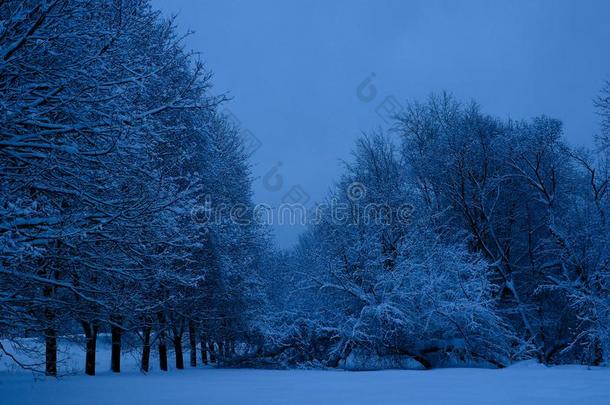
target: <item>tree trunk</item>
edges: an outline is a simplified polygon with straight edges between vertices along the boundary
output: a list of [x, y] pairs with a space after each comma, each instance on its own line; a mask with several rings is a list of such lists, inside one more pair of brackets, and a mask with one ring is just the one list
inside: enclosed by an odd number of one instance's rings
[[160, 338], [159, 347], [159, 360], [160, 370], [164, 371], [168, 371], [167, 346], [164, 337]]
[[86, 351], [85, 368], [85, 372], [87, 375], [94, 376], [95, 372], [96, 364], [95, 365], [96, 357], [96, 344], [98, 329], [94, 322], [83, 321], [82, 324], [84, 331], [86, 339]]
[[145, 372], [145, 373], [149, 372], [150, 364], [151, 343], [150, 341], [152, 326], [147, 318], [143, 331], [143, 348], [141, 362], [141, 371]]
[[197, 348], [196, 331], [195, 326], [193, 321], [191, 320], [188, 325], [189, 331], [190, 354], [190, 366], [192, 367], [196, 367], [197, 365]]
[[215, 347], [214, 342], [213, 340], [210, 340], [208, 344], [210, 356], [210, 362], [213, 363], [217, 363], [217, 359]]
[[184, 369], [183, 349], [182, 348], [182, 336], [179, 334], [175, 334], [173, 339], [175, 354], [175, 359], [176, 369], [180, 369], [178, 370]]
[[121, 316], [115, 316], [110, 319], [113, 323], [111, 327], [111, 370], [116, 373], [120, 373], [121, 349], [122, 330], [121, 325]]
[[[45, 329], [44, 333], [45, 343], [45, 374], [51, 376], [57, 376], [57, 331], [54, 327], [55, 313], [52, 309], [47, 307], [45, 311], [46, 320], [49, 327]], [[51, 297], [53, 293], [53, 289], [47, 286], [43, 290], [43, 295], [46, 297]]]
[[205, 336], [202, 335], [200, 338], [200, 344], [201, 360], [204, 365], [206, 365], [208, 364], [208, 360], [206, 344], [206, 340]]
[[217, 356], [217, 364], [220, 366], [224, 361], [224, 345], [222, 339], [219, 339], [217, 343], [218, 347]]
[[56, 330], [52, 328], [45, 329], [45, 374], [48, 376], [57, 376], [57, 335]]
[[159, 321], [159, 333], [158, 337], [159, 341], [159, 358], [160, 370], [164, 371], [168, 371], [168, 367], [167, 348], [165, 334], [165, 319], [163, 313], [160, 312], [158, 315]]

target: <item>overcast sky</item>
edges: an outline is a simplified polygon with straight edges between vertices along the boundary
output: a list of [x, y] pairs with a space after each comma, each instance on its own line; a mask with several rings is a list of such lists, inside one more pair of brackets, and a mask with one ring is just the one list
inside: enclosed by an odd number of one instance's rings
[[[590, 145], [598, 124], [591, 102], [610, 75], [610, 1], [338, 1], [156, 0], [152, 3], [168, 15], [176, 13], [179, 30], [196, 32], [187, 39], [187, 46], [200, 52], [207, 65], [214, 73], [215, 92], [227, 92], [233, 99], [225, 106], [261, 144], [252, 157], [255, 177], [255, 201], [278, 206], [289, 191], [291, 197], [309, 195], [308, 205], [324, 196], [341, 171], [341, 159], [348, 159], [354, 142], [361, 132], [386, 126], [384, 119], [387, 113], [411, 100], [425, 98], [429, 93], [446, 90], [465, 100], [475, 99], [488, 114], [519, 119], [545, 114], [563, 120], [566, 138], [572, 143]], [[279, 245], [286, 247], [294, 243], [300, 228], [275, 227]]]

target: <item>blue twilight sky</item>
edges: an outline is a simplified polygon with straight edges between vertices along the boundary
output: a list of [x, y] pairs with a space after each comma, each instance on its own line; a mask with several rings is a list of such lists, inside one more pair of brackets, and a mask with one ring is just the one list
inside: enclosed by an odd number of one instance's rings
[[[426, 97], [430, 92], [446, 90], [465, 100], [474, 99], [482, 105], [484, 111], [498, 116], [519, 119], [543, 114], [562, 119], [566, 136], [571, 143], [590, 145], [599, 124], [591, 102], [610, 75], [610, 1], [373, 1], [321, 0], [317, 1], [153, 0], [153, 5], [168, 15], [176, 13], [179, 30], [196, 32], [187, 39], [187, 46], [200, 52], [207, 65], [214, 73], [215, 92], [229, 92], [233, 99], [226, 106], [246, 130], [250, 131], [262, 144], [253, 155], [255, 200], [277, 206], [292, 189], [291, 196], [310, 196], [308, 205], [322, 198], [341, 171], [341, 159], [349, 159], [354, 140], [364, 131], [387, 126], [384, 121], [387, 112], [413, 99]], [[278, 245], [288, 247], [296, 241], [300, 227], [278, 226], [276, 230]], [[358, 93], [358, 88], [367, 78], [371, 80]]]

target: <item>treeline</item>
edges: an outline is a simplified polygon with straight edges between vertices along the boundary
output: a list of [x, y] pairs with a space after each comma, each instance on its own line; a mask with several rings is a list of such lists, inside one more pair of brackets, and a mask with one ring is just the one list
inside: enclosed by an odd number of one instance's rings
[[[269, 345], [269, 353], [289, 364], [341, 365], [355, 369], [383, 367], [413, 358], [423, 367], [475, 364], [502, 367], [517, 359], [534, 358], [545, 364], [572, 363], [607, 364], [610, 357], [610, 201], [608, 191], [610, 160], [609, 148], [610, 84], [596, 101], [602, 124], [593, 151], [569, 146], [563, 139], [561, 122], [542, 116], [526, 122], [502, 120], [483, 114], [476, 104], [464, 104], [445, 94], [431, 97], [428, 101], [411, 103], [397, 118], [389, 134], [372, 134], [359, 140], [343, 175], [328, 200], [320, 218], [301, 239], [295, 251], [278, 263], [275, 272], [279, 284], [293, 282], [293, 294], [272, 294], [276, 307], [286, 309], [275, 319], [275, 345]], [[396, 215], [404, 205], [413, 208], [408, 220]], [[344, 204], [340, 222], [329, 207]], [[355, 184], [360, 188], [358, 195], [352, 194]]]
[[[546, 364], [568, 363], [607, 364], [610, 356], [610, 244], [608, 184], [610, 180], [610, 84], [595, 101], [602, 123], [592, 151], [567, 145], [559, 121], [542, 116], [525, 122], [496, 119], [481, 112], [477, 105], [460, 103], [445, 93], [408, 106], [388, 133], [374, 133], [360, 139], [328, 199], [311, 213], [312, 223], [291, 252], [273, 252], [267, 233], [254, 219], [248, 153], [238, 131], [218, 110], [225, 98], [211, 93], [211, 75], [193, 52], [188, 52], [171, 19], [164, 19], [144, 0], [11, 0], [0, 2], [0, 308], [0, 355], [14, 356], [12, 349], [29, 336], [44, 342], [44, 370], [49, 376], [58, 374], [58, 340], [65, 336], [84, 336], [86, 374], [95, 375], [97, 334], [111, 334], [111, 369], [117, 373], [126, 344], [140, 352], [142, 371], [150, 371], [153, 352], [164, 371], [172, 352], [177, 368], [183, 368], [186, 342], [192, 367], [198, 359], [228, 366], [283, 367], [289, 366], [344, 367], [350, 369], [476, 365], [503, 367], [518, 359], [535, 358]], [[213, 207], [240, 207], [237, 211]]]
[[208, 224], [195, 208], [205, 206], [208, 195], [215, 204], [251, 205], [250, 176], [246, 151], [237, 130], [218, 110], [225, 97], [210, 94], [211, 76], [195, 53], [186, 51], [171, 19], [164, 19], [144, 0], [11, 0], [0, 2], [0, 270], [0, 354], [13, 355], [2, 343], [26, 337], [42, 337], [45, 349], [44, 369], [48, 375], [57, 375], [58, 336], [84, 334], [86, 343], [86, 374], [94, 375], [97, 335], [103, 331], [112, 334], [112, 371], [119, 372], [123, 336], [128, 333], [140, 339], [142, 371], [149, 371], [151, 348], [158, 351], [161, 370], [167, 370], [168, 345], [175, 354], [177, 368], [183, 368], [182, 342], [188, 334], [192, 355], [198, 342], [205, 355], [232, 352], [236, 340], [249, 331], [252, 310], [259, 308], [257, 270], [267, 242], [257, 226], [235, 225], [227, 214]]

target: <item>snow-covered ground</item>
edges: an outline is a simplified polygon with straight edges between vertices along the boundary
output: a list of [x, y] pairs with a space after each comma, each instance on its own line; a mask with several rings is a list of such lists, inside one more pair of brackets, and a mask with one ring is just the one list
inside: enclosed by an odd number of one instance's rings
[[0, 404], [43, 404], [47, 405], [92, 404], [144, 404], [148, 405], [207, 404], [351, 404], [512, 404], [610, 404], [610, 369], [575, 366], [545, 367], [531, 362], [521, 363], [502, 370], [478, 369], [440, 369], [428, 371], [393, 370], [370, 372], [358, 372], [311, 370], [267, 370], [202, 368], [164, 373], [157, 371], [144, 375], [134, 370], [135, 358], [125, 355], [125, 373], [114, 375], [108, 371], [107, 350], [103, 347], [99, 353], [99, 374], [94, 377], [79, 375], [64, 376], [58, 379], [35, 378], [29, 373], [12, 369], [5, 363], [0, 368]]

